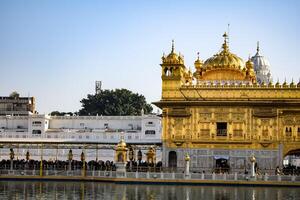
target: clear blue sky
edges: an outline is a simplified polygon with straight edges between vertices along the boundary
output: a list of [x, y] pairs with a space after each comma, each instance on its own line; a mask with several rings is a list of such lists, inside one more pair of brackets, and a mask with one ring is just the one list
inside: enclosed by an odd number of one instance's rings
[[1, 71], [0, 86], [0, 96], [7, 96], [13, 91], [17, 91], [23, 96], [36, 96], [37, 110], [41, 113], [47, 113], [54, 110], [65, 111], [77, 111], [81, 106], [79, 101], [89, 93], [94, 93], [94, 80], [102, 80], [104, 89], [125, 88], [145, 95], [148, 102], [159, 101], [161, 94], [161, 72], [160, 65], [162, 52], [169, 53], [172, 39], [175, 39], [175, 50], [181, 52], [185, 57], [185, 65], [194, 69], [193, 63], [199, 50], [202, 61], [206, 59], [219, 51], [223, 40], [222, 35], [227, 29], [227, 24], [230, 23], [230, 50], [246, 60], [250, 54], [255, 54], [256, 41], [260, 41], [261, 53], [269, 59], [274, 80], [278, 78], [283, 81], [285, 77], [289, 81], [293, 78], [298, 83], [300, 71], [299, 61], [300, 45], [299, 39], [300, 33], [300, 1], [274, 1], [266, 0], [236, 1], [184, 1], [180, 0], [164, 1], [139, 1], [130, 0], [126, 1], [108, 0], [104, 1], [48, 0], [25, 1], [0, 0], [0, 67]]

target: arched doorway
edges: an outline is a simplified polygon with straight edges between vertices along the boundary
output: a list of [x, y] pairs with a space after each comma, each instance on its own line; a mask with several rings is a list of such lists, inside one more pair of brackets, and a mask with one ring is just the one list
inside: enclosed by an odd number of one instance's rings
[[283, 160], [283, 166], [282, 173], [286, 175], [300, 175], [300, 149], [293, 149], [295, 150], [291, 150], [286, 153]]
[[177, 166], [177, 155], [175, 151], [170, 151], [169, 154], [169, 165], [168, 166], [172, 168], [176, 168]]
[[227, 156], [214, 156], [215, 162], [215, 167], [214, 172], [217, 173], [222, 173], [226, 172], [228, 173], [230, 168], [229, 165], [229, 161], [228, 163], [229, 157]]

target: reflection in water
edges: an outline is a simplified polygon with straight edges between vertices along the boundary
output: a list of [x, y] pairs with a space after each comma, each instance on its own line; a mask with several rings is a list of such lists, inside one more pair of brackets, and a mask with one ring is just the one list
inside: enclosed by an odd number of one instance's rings
[[163, 185], [119, 184], [96, 182], [60, 182], [48, 181], [50, 182], [30, 181], [23, 182], [19, 181], [0, 181], [0, 199], [56, 199], [60, 200], [65, 199], [94, 199], [117, 200], [130, 200], [134, 199], [147, 200], [154, 200], [158, 199], [175, 200], [212, 199], [223, 200], [232, 199], [237, 200], [248, 199], [252, 200], [267, 199], [273, 200], [286, 199], [300, 199], [300, 189], [291, 187], [287, 188], [282, 187], [278, 188], [274, 187], [250, 187], [218, 186], [185, 186]]

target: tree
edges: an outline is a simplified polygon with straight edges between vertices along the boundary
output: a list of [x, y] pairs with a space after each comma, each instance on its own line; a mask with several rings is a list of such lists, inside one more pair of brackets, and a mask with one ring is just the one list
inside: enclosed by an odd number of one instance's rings
[[14, 91], [8, 96], [11, 98], [18, 99], [20, 95], [19, 94], [18, 92]]
[[126, 89], [117, 89], [115, 90], [103, 90], [99, 93], [94, 95], [88, 94], [87, 97], [81, 100], [82, 105], [82, 109], [79, 111], [79, 115], [109, 115], [113, 116], [122, 115], [120, 116], [129, 115], [140, 115], [143, 108], [145, 114], [151, 113], [152, 109], [151, 105], [147, 103], [144, 96], [137, 93], [133, 93], [133, 92]]

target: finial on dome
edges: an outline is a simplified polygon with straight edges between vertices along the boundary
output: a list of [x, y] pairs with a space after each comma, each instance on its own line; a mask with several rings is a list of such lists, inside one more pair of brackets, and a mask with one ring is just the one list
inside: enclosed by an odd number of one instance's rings
[[228, 36], [226, 32], [223, 34], [224, 39], [224, 43], [226, 43], [227, 45]]
[[225, 51], [229, 50], [228, 49], [228, 43], [227, 45], [228, 36], [226, 32], [223, 34], [224, 40], [224, 42], [222, 46]]
[[260, 49], [259, 46], [259, 41], [257, 41], [257, 52], [258, 54]]
[[200, 53], [198, 51], [197, 53], [197, 57], [198, 61], [200, 58], [199, 57]]
[[170, 52], [174, 53], [174, 38], [172, 41], [172, 51]]

